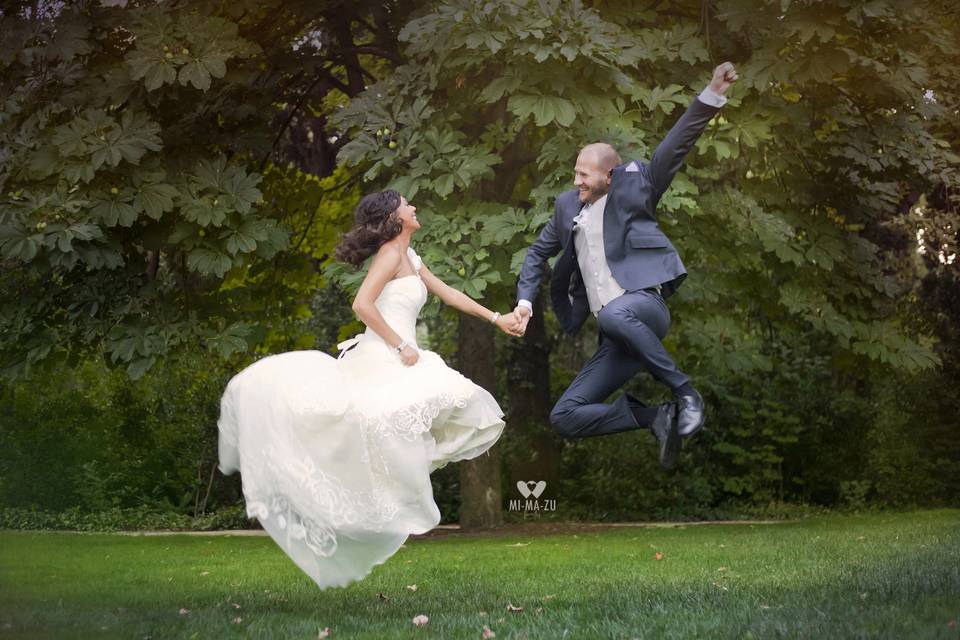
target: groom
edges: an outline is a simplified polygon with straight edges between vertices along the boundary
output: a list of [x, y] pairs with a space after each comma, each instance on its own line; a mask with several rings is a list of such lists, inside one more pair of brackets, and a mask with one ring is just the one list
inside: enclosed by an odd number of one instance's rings
[[[665, 301], [688, 275], [674, 247], [656, 224], [656, 205], [706, 125], [726, 101], [724, 93], [737, 78], [735, 67], [729, 61], [715, 68], [711, 82], [692, 103], [655, 150], [648, 164], [636, 160], [624, 164], [612, 146], [598, 142], [582, 148], [575, 165], [575, 188], [557, 196], [555, 212], [528, 251], [519, 276], [516, 316], [523, 332], [532, 314], [532, 306], [548, 259], [561, 253], [553, 269], [550, 292], [553, 308], [565, 332], [575, 335], [591, 312], [598, 318], [599, 349], [581, 370], [550, 413], [551, 425], [565, 438], [583, 438], [649, 427], [660, 442], [660, 464], [667, 469], [674, 466], [683, 438], [695, 434], [704, 424], [704, 401], [661, 343], [670, 326], [670, 315]], [[672, 390], [677, 401], [650, 408], [626, 393], [609, 405], [602, 401], [643, 369]]]

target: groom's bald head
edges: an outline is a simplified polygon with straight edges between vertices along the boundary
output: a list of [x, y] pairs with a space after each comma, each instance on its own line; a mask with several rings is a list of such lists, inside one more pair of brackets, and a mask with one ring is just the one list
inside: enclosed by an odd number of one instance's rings
[[598, 167], [603, 171], [608, 172], [623, 162], [615, 149], [610, 144], [604, 143], [591, 143], [581, 149], [580, 154], [582, 156], [586, 154], [593, 157]]
[[612, 146], [606, 143], [592, 143], [582, 148], [576, 161], [575, 172], [575, 184], [578, 189], [581, 202], [591, 204], [606, 194], [610, 183], [610, 171], [616, 166], [622, 163], [620, 156]]

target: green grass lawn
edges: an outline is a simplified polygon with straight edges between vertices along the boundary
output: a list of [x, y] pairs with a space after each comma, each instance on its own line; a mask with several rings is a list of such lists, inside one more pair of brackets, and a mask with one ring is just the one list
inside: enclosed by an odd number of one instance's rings
[[[167, 638], [317, 638], [319, 629], [330, 627], [330, 638], [480, 638], [485, 624], [502, 640], [509, 638], [960, 638], [960, 510], [939, 510], [907, 513], [820, 517], [792, 523], [634, 528], [544, 535], [464, 536], [413, 540], [364, 580], [343, 589], [319, 591], [268, 538], [216, 536], [136, 537], [102, 534], [0, 532], [0, 637]], [[422, 628], [411, 623], [419, 613], [430, 619]]]

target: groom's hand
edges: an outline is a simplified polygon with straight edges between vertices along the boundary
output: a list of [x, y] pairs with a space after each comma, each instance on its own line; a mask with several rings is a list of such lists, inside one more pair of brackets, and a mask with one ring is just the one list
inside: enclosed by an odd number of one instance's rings
[[728, 88], [738, 79], [738, 75], [734, 66], [731, 62], [724, 62], [714, 70], [712, 79], [709, 88], [714, 92], [718, 94], [723, 95]]
[[517, 321], [514, 313], [510, 313], [505, 315], [501, 315], [496, 321], [496, 325], [506, 334], [516, 337], [522, 336], [519, 323]]
[[532, 316], [531, 311], [526, 307], [518, 304], [513, 313], [514, 316], [517, 320], [518, 330], [520, 335], [524, 334], [530, 319]]

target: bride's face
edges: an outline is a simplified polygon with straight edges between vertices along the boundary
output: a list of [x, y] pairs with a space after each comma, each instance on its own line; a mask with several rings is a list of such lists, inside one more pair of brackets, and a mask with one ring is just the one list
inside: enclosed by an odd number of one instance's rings
[[397, 219], [401, 224], [404, 230], [410, 229], [413, 230], [419, 229], [421, 225], [416, 216], [416, 207], [410, 204], [405, 198], [401, 196], [401, 203], [396, 212]]

